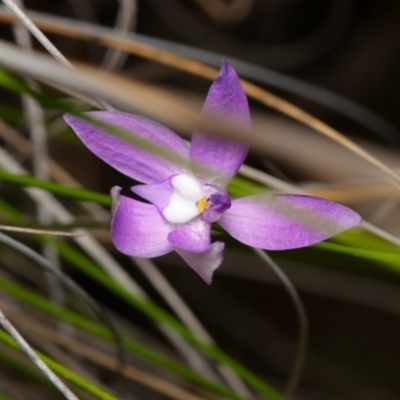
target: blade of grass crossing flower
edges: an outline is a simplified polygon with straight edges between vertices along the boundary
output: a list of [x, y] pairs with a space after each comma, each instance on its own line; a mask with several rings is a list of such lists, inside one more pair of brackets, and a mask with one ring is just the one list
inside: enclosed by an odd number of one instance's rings
[[[129, 52], [156, 60], [161, 63], [168, 63], [176, 67], [182, 64], [181, 60], [172, 64], [169, 54], [176, 56], [180, 55], [192, 59], [189, 61], [198, 61], [208, 65], [218, 66], [223, 55], [216, 53], [170, 41], [163, 40], [134, 33], [121, 36], [121, 34], [103, 26], [96, 25], [85, 22], [56, 17], [52, 15], [29, 11], [28, 14], [39, 27], [45, 31], [75, 38], [81, 40], [96, 40], [99, 44]], [[241, 76], [246, 76], [252, 80], [296, 94], [343, 114], [372, 130], [392, 143], [397, 143], [398, 130], [379, 116], [360, 105], [338, 95], [307, 83], [262, 67], [236, 59], [230, 57], [231, 64]], [[15, 23], [15, 17], [0, 10], [0, 18], [7, 23]]]
[[[110, 200], [108, 196], [100, 193], [85, 190], [66, 187], [55, 183], [38, 180], [30, 176], [12, 174], [0, 169], [0, 179], [23, 186], [33, 186], [45, 189], [57, 194], [80, 200], [92, 201], [104, 205], [110, 205]], [[235, 177], [232, 182], [233, 188], [232, 192], [238, 196], [246, 196], [250, 193], [254, 193], [254, 191], [262, 190], [260, 186], [253, 185], [253, 183], [241, 177]], [[369, 257], [370, 260], [388, 262], [388, 257], [384, 252], [380, 251], [373, 256]], [[382, 239], [369, 235], [369, 242], [371, 247], [376, 245], [383, 246], [378, 243], [383, 243]], [[343, 246], [334, 248], [336, 252], [342, 252], [347, 254], [351, 254], [351, 246]], [[0, 212], [9, 213], [10, 206], [0, 199]], [[357, 243], [363, 244], [364, 239], [359, 240], [353, 237], [350, 242]], [[351, 237], [352, 233], [340, 234], [343, 235], [343, 242], [347, 243], [346, 237]], [[316, 247], [323, 248], [323, 242], [319, 245], [313, 245]], [[324, 248], [328, 251], [328, 246]]]
[[[396, 174], [384, 164], [350, 140], [326, 124], [292, 104], [253, 84], [246, 81], [241, 82], [248, 96], [254, 98], [264, 104], [275, 109], [292, 118], [299, 121], [335, 141], [384, 172], [388, 177], [388, 181], [397, 187], [400, 187], [400, 180]], [[149, 45], [129, 44], [123, 47], [127, 51], [149, 58], [203, 77], [207, 79], [214, 79], [217, 74], [217, 70], [204, 64], [189, 59], [161, 49], [155, 50]], [[149, 47], [153, 50], [149, 52]], [[161, 58], [160, 53], [164, 54]]]
[[[400, 178], [388, 167], [373, 156], [329, 126], [316, 118], [290, 103], [248, 82], [242, 80], [241, 82], [247, 95], [256, 99], [266, 105], [272, 107], [294, 119], [299, 121], [340, 144], [349, 150], [385, 173], [390, 183], [396, 187], [400, 187]], [[173, 122], [176, 128], [182, 129], [195, 128], [212, 133], [223, 132], [219, 130], [225, 126], [220, 123], [218, 128], [214, 127], [214, 124], [205, 123], [205, 119], [201, 118], [201, 122], [195, 115], [191, 115], [191, 121], [187, 118], [180, 118], [178, 108], [183, 105], [172, 105], [169, 99], [169, 112], [167, 105], [165, 96], [162, 100], [162, 95], [158, 93], [157, 103], [159, 103], [157, 108], [149, 109], [149, 104], [140, 103], [136, 103], [135, 107], [142, 107], [144, 112], [154, 114], [156, 120], [160, 118], [169, 123]], [[96, 75], [103, 76], [102, 85], [97, 84], [96, 87], [89, 85], [92, 93], [102, 93], [103, 98], [109, 96], [103, 91], [105, 84], [107, 87], [107, 93], [118, 89], [118, 85], [122, 87], [122, 81], [114, 76], [104, 74], [100, 72]], [[24, 55], [20, 53], [17, 57], [15, 50], [3, 44], [2, 55], [4, 52], [3, 63], [21, 71], [26, 69], [26, 63], [22, 64]], [[231, 138], [243, 138], [243, 131], [228, 123], [227, 129]], [[125, 101], [121, 98], [125, 95], [119, 89], [118, 98], [112, 97], [117, 106], [124, 107]], [[258, 133], [254, 136], [248, 134], [246, 137], [249, 143], [256, 147], [255, 138], [257, 135], [257, 146], [261, 147]], [[79, 79], [70, 77], [69, 82], [70, 86], [84, 85], [84, 81], [79, 83]], [[214, 79], [217, 74], [215, 69], [208, 67], [209, 72], [204, 77]], [[32, 75], [41, 79], [45, 79], [41, 75], [38, 64], [37, 69]], [[134, 99], [130, 98], [130, 109], [132, 105]], [[46, 80], [51, 80], [51, 76], [47, 75]], [[200, 64], [200, 70], [204, 69], [204, 65]], [[124, 82], [124, 86], [127, 86], [127, 82]], [[95, 74], [92, 68], [91, 73]], [[170, 115], [175, 115], [172, 119]], [[156, 101], [154, 97], [152, 102]], [[196, 126], [192, 125], [194, 121]]]
[[[152, 141], [147, 140], [140, 137], [133, 132], [129, 132], [113, 124], [107, 123], [91, 117], [82, 113], [80, 107], [74, 107], [67, 103], [55, 100], [53, 102], [51, 96], [36, 91], [29, 87], [20, 79], [0, 68], [0, 82], [7, 88], [18, 93], [25, 93], [35, 98], [35, 99], [52, 108], [78, 116], [82, 119], [87, 121], [96, 126], [150, 153], [161, 157], [167, 160], [173, 161], [176, 164], [183, 166], [188, 165], [188, 160], [183, 157], [179, 152], [169, 150]], [[212, 173], [216, 174], [220, 173], [212, 169], [207, 165], [195, 163], [198, 171], [205, 174]]]
[[[118, 400], [116, 397], [106, 392], [102, 389], [98, 387], [84, 379], [79, 376], [72, 371], [64, 367], [50, 358], [36, 351], [35, 356], [42, 361], [46, 366], [69, 382], [80, 388], [86, 392], [91, 394], [97, 398], [103, 400]], [[0, 331], [0, 341], [17, 350], [22, 351], [12, 337], [3, 332]], [[75, 396], [69, 398], [78, 400]]]

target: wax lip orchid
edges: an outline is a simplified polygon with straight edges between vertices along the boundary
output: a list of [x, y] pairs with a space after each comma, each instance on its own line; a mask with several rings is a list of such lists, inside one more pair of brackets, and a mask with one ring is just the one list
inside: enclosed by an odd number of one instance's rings
[[[346, 207], [317, 197], [298, 195], [278, 195], [266, 194], [231, 200], [225, 188], [229, 181], [237, 172], [243, 162], [248, 150], [244, 144], [211, 136], [200, 132], [194, 132], [190, 145], [164, 126], [143, 117], [115, 111], [86, 113], [91, 117], [119, 127], [168, 151], [179, 155], [186, 163], [177, 163], [129, 143], [81, 118], [68, 114], [64, 116], [66, 121], [90, 150], [104, 161], [122, 173], [144, 184], [133, 186], [131, 190], [149, 203], [136, 200], [121, 194], [121, 187], [112, 188], [113, 212], [111, 227], [111, 237], [116, 248], [124, 254], [137, 257], [152, 258], [176, 251], [207, 283], [211, 283], [213, 273], [223, 260], [224, 243], [219, 241], [211, 243], [211, 223], [216, 222], [237, 240], [247, 245], [268, 250], [283, 250], [307, 246], [323, 240], [349, 228], [360, 224], [361, 219], [358, 214]], [[247, 100], [236, 73], [224, 59], [220, 73], [211, 86], [203, 108], [203, 113], [216, 116], [228, 117], [245, 127], [250, 127], [250, 118]]]

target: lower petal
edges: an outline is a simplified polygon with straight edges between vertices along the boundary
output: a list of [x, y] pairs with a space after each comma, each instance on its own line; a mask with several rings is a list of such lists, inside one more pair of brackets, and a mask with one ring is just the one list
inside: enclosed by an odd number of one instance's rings
[[173, 247], [167, 239], [172, 227], [163, 218], [155, 206], [137, 201], [119, 194], [121, 189], [114, 187], [112, 195], [115, 204], [111, 226], [111, 235], [113, 243], [118, 250], [127, 255], [146, 258], [157, 257], [172, 251]]
[[208, 284], [211, 284], [213, 276], [214, 271], [222, 264], [223, 258], [224, 243], [220, 242], [215, 242], [206, 250], [202, 252], [193, 252], [179, 248], [174, 249], [194, 271]]
[[358, 214], [347, 207], [324, 199], [310, 196], [294, 195], [259, 195], [236, 200], [232, 202], [231, 208], [225, 212], [218, 222], [229, 234], [239, 241], [247, 245], [268, 250], [283, 250], [308, 246], [326, 239], [361, 223], [361, 218]]
[[176, 247], [193, 252], [202, 252], [209, 248], [210, 244], [210, 224], [205, 222], [200, 219], [197, 219], [183, 226], [178, 227], [169, 233], [168, 238], [169, 242], [175, 247]]

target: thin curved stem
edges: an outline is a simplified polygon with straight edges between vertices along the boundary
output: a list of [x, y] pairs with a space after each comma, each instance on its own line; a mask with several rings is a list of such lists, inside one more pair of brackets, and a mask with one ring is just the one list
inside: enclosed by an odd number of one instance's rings
[[268, 264], [285, 289], [293, 303], [297, 315], [299, 327], [298, 342], [296, 352], [288, 382], [285, 390], [285, 394], [288, 398], [292, 397], [298, 387], [303, 370], [308, 344], [308, 339], [309, 329], [307, 316], [304, 305], [296, 289], [285, 273], [282, 270], [271, 258], [265, 251], [259, 249], [253, 248], [253, 250], [259, 258]]
[[60, 392], [66, 399], [71, 400], [79, 400], [58, 377], [51, 370], [38, 356], [35, 352], [4, 315], [0, 309], [0, 324], [4, 329], [14, 340], [21, 349], [31, 360], [37, 367]]

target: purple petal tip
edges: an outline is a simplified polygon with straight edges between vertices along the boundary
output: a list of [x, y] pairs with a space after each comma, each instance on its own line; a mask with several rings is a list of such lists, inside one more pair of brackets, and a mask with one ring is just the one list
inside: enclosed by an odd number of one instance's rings
[[205, 251], [200, 253], [188, 251], [183, 249], [175, 248], [175, 250], [200, 277], [209, 285], [212, 283], [213, 275], [216, 269], [222, 264], [223, 258], [224, 243], [220, 242], [215, 242]]
[[231, 208], [224, 213], [218, 223], [238, 240], [247, 245], [268, 250], [285, 250], [309, 246], [324, 240], [352, 227], [357, 226], [361, 223], [361, 218], [358, 214], [347, 207], [324, 199], [311, 196], [295, 195], [261, 195], [234, 200]]

